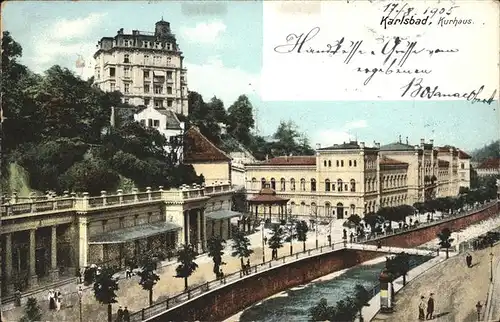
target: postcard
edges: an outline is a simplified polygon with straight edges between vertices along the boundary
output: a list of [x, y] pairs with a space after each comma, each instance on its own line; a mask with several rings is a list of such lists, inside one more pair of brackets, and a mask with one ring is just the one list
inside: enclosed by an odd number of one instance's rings
[[0, 321], [414, 321], [493, 321], [500, 316], [500, 110], [500, 4], [493, 0], [368, 0], [278, 1], [9, 1], [2, 3], [2, 40], [0, 138]]

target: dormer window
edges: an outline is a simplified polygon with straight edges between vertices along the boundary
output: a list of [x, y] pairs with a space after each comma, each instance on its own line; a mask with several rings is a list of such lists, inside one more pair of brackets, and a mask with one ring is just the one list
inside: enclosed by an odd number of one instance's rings
[[131, 43], [132, 42], [128, 40], [124, 40], [124, 46], [126, 47], [130, 47]]
[[161, 42], [155, 42], [155, 49], [161, 49], [162, 47], [162, 46]]
[[167, 48], [168, 50], [172, 50], [172, 44], [171, 43], [167, 43]]
[[124, 57], [124, 63], [130, 63], [130, 59], [129, 54], [125, 54]]

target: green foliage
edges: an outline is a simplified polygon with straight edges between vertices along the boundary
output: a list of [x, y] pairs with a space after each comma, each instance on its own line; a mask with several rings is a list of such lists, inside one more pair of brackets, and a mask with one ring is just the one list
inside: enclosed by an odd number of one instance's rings
[[496, 140], [496, 141], [490, 143], [481, 148], [476, 150], [471, 153], [472, 160], [474, 161], [481, 162], [486, 160], [490, 158], [497, 158], [500, 154], [500, 140]]
[[233, 235], [232, 240], [233, 242], [232, 247], [232, 251], [231, 256], [235, 257], [239, 257], [241, 262], [241, 266], [243, 267], [243, 258], [248, 258], [254, 251], [250, 248], [251, 244], [249, 239], [245, 236], [243, 232], [239, 230], [237, 230]]
[[310, 146], [307, 137], [300, 133], [297, 126], [294, 122], [290, 121], [287, 122], [281, 121], [273, 137], [278, 141], [271, 143], [272, 155], [278, 156], [283, 155], [288, 155], [292, 154], [297, 155], [314, 155], [314, 150]]
[[451, 230], [448, 228], [443, 228], [440, 233], [437, 234], [438, 239], [439, 237], [439, 241], [438, 245], [442, 248], [448, 249], [451, 248], [452, 245], [451, 245], [454, 240], [454, 239], [449, 237], [451, 237]]
[[318, 304], [313, 307], [309, 309], [309, 317], [311, 321], [354, 321], [358, 311], [357, 303], [352, 297], [347, 297], [337, 302], [335, 306], [328, 306], [327, 300], [323, 298], [320, 300]]
[[236, 101], [228, 108], [227, 123], [227, 131], [240, 142], [245, 145], [248, 145], [251, 141], [251, 129], [254, 128], [255, 122], [253, 118], [253, 107], [251, 103], [246, 95], [240, 95]]
[[138, 274], [140, 278], [139, 285], [141, 285], [143, 289], [149, 291], [149, 304], [151, 307], [153, 300], [152, 301], [153, 294], [153, 289], [154, 287], [160, 279], [160, 277], [155, 271], [157, 267], [158, 260], [154, 257], [149, 254], [146, 255], [141, 258], [141, 268]]
[[380, 217], [384, 218], [385, 220], [398, 222], [400, 221], [404, 221], [407, 216], [409, 216], [413, 215], [415, 210], [412, 206], [406, 205], [399, 205], [401, 206], [391, 207], [385, 207], [381, 208], [377, 211], [377, 215]]
[[283, 247], [283, 243], [284, 233], [282, 228], [278, 225], [274, 225], [272, 230], [272, 234], [270, 238], [269, 239], [268, 244], [270, 249], [278, 249], [282, 247]]
[[188, 279], [198, 267], [198, 265], [195, 261], [197, 254], [194, 249], [192, 245], [182, 245], [180, 250], [178, 251], [177, 258], [179, 264], [176, 268], [176, 276], [174, 277], [180, 278], [184, 278], [186, 291], [188, 287]]
[[113, 268], [107, 267], [103, 267], [99, 274], [95, 274], [95, 281], [93, 287], [95, 297], [98, 302], [102, 304], [108, 304], [116, 303], [117, 292], [119, 288], [118, 282], [118, 278], [113, 276], [116, 272]]
[[355, 226], [359, 225], [361, 221], [361, 219], [359, 215], [355, 214], [351, 215], [348, 219], [348, 221], [352, 222]]
[[321, 298], [319, 302], [314, 306], [309, 309], [309, 317], [311, 321], [326, 321], [330, 320], [331, 321], [335, 313], [335, 307], [333, 306], [328, 306], [327, 300], [325, 298]]
[[220, 266], [226, 264], [222, 261], [222, 257], [224, 253], [223, 251], [226, 243], [226, 241], [219, 236], [212, 236], [207, 242], [208, 252], [208, 256], [213, 258], [214, 265], [213, 270], [214, 274], [218, 274], [220, 270]]
[[194, 125], [198, 127], [201, 133], [205, 136], [212, 142], [218, 146], [221, 142], [222, 132], [219, 123], [225, 123], [227, 117], [223, 102], [214, 96], [209, 103], [205, 103], [202, 96], [196, 92], [189, 92], [188, 97], [188, 107], [189, 115], [187, 124], [189, 126]]
[[24, 317], [22, 317], [20, 321], [23, 322], [30, 322], [41, 321], [42, 315], [40, 306], [38, 304], [36, 299], [32, 297], [29, 297], [26, 304]]
[[247, 196], [246, 189], [242, 188], [238, 190], [232, 195], [232, 202], [231, 202], [233, 209], [231, 210], [242, 212], [247, 212]]
[[303, 221], [298, 221], [296, 224], [296, 228], [297, 240], [300, 241], [304, 242], [307, 241], [307, 234], [309, 230], [308, 226], [306, 221], [302, 220]]
[[108, 167], [105, 161], [97, 158], [86, 160], [76, 163], [63, 174], [60, 178], [60, 187], [62, 187], [69, 191], [89, 192], [90, 195], [98, 195], [102, 190], [109, 191], [116, 191], [120, 180], [119, 174]]

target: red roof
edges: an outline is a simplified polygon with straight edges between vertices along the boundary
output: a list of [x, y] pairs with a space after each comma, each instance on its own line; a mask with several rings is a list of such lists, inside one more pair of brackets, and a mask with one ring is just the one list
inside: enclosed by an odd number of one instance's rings
[[469, 155], [465, 152], [459, 149], [458, 148], [458, 153], [459, 159], [471, 159], [471, 156]]
[[185, 136], [184, 157], [184, 161], [188, 163], [199, 162], [227, 161], [227, 162], [231, 161], [231, 158], [218, 148], [208, 139], [200, 132], [198, 128], [193, 126], [186, 132]]
[[500, 168], [500, 158], [490, 158], [481, 163], [477, 168], [480, 169], [496, 169]]
[[380, 161], [380, 165], [404, 165], [408, 166], [408, 163], [403, 162], [401, 161], [386, 157], [382, 157]]
[[285, 165], [316, 165], [316, 157], [314, 156], [279, 156], [281, 157], [276, 157], [259, 163], [255, 163], [251, 164], [252, 166], [257, 165], [278, 165], [276, 166]]
[[267, 186], [259, 191], [259, 194], [251, 199], [247, 200], [251, 203], [269, 203], [284, 204], [286, 203], [290, 200], [288, 199], [277, 196], [275, 190], [272, 189]]

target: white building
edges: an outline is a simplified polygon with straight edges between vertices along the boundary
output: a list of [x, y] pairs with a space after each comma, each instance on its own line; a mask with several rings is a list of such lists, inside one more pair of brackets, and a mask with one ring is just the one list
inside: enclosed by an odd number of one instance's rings
[[154, 32], [146, 32], [135, 30], [130, 34], [125, 34], [123, 28], [118, 31], [115, 37], [103, 37], [98, 43], [98, 48], [94, 56], [96, 62], [94, 78], [97, 85], [104, 91], [120, 91], [124, 96], [124, 102], [138, 106], [143, 105], [147, 107], [164, 108], [184, 115], [188, 115], [188, 91], [186, 74], [187, 70], [183, 66], [183, 57], [175, 37], [171, 32], [170, 23], [162, 20], [156, 23]]
[[184, 122], [180, 122], [176, 115], [173, 111], [163, 108], [155, 108], [151, 106], [140, 108], [140, 110], [134, 115], [134, 120], [141, 123], [143, 126], [156, 128], [159, 132], [165, 136], [169, 142], [169, 145], [165, 147], [168, 152], [172, 151], [172, 147], [177, 147], [178, 160], [182, 160], [183, 146], [183, 135], [185, 126]]

